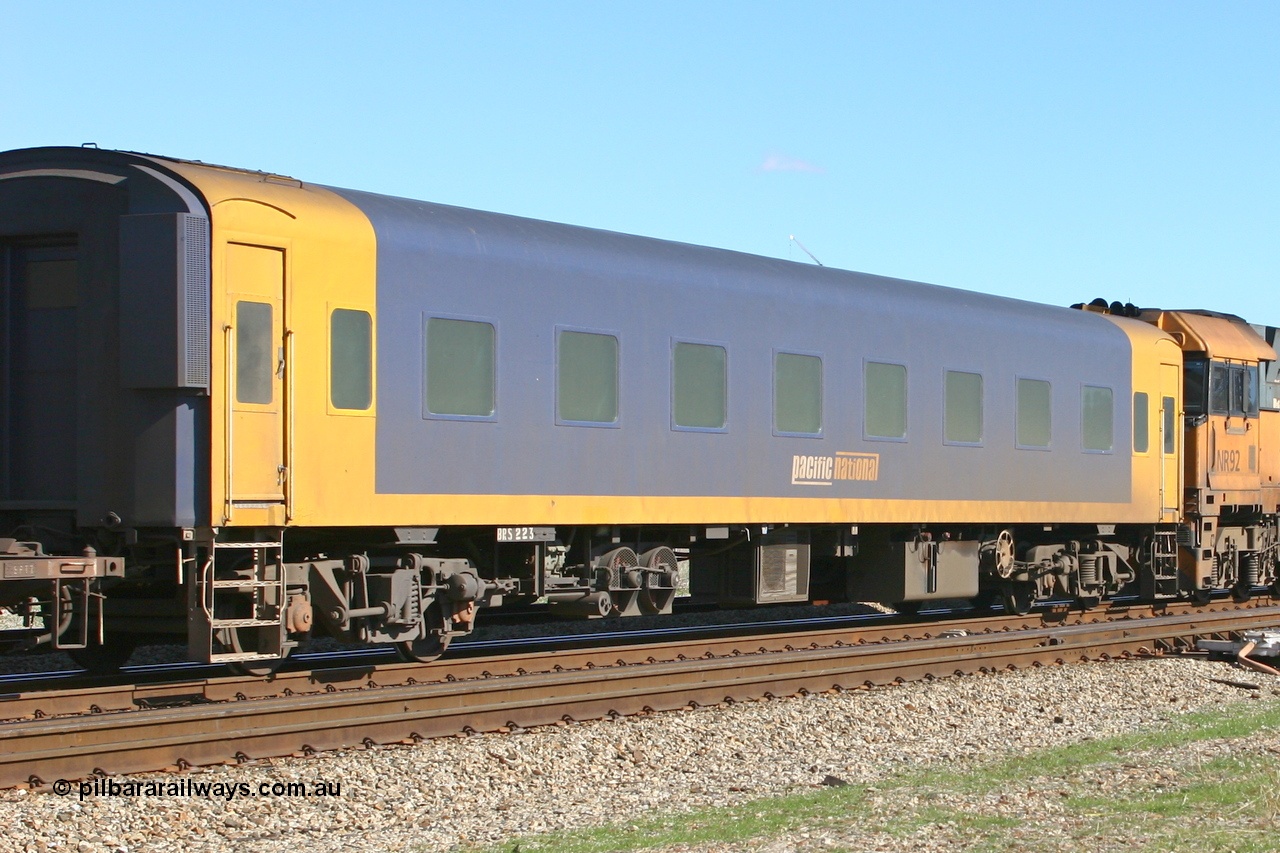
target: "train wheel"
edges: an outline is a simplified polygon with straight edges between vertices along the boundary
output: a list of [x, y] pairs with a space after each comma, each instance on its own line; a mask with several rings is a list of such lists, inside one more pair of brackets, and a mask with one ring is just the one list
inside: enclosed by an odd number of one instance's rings
[[65, 652], [77, 665], [94, 675], [109, 675], [117, 673], [128, 660], [137, 646], [137, 638], [129, 635], [113, 635], [105, 636], [103, 645], [91, 645], [81, 649], [69, 649]]
[[1249, 601], [1253, 595], [1253, 591], [1252, 587], [1244, 583], [1240, 583], [1232, 587], [1231, 592], [1232, 599], [1238, 603], [1244, 603]]
[[644, 573], [638, 599], [639, 609], [646, 614], [659, 614], [670, 613], [672, 603], [675, 597], [679, 573], [678, 560], [670, 547], [662, 546], [645, 552], [639, 558], [640, 565], [646, 569]]
[[985, 588], [980, 590], [979, 594], [969, 601], [974, 609], [988, 611], [993, 610], [1001, 598], [999, 591], [994, 589]]
[[438, 659], [446, 650], [449, 644], [450, 637], [432, 634], [424, 638], [418, 640], [396, 643], [395, 648], [398, 656], [404, 662], [428, 663]]
[[1209, 604], [1212, 597], [1212, 590], [1208, 589], [1202, 589], [1198, 588], [1190, 591], [1190, 599], [1195, 605], [1202, 606]]
[[1025, 615], [1029, 613], [1034, 603], [1035, 597], [1035, 589], [1032, 583], [1015, 581], [1003, 584], [1001, 590], [1001, 599], [1006, 612], [1018, 615]]
[[1272, 583], [1268, 587], [1270, 594], [1273, 598], [1280, 598], [1280, 580], [1277, 580]]

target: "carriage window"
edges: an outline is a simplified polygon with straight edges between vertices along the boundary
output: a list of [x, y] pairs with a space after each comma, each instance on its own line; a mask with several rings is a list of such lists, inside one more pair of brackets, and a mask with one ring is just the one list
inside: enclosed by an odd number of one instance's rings
[[673, 423], [678, 427], [700, 429], [723, 429], [727, 422], [726, 349], [720, 346], [678, 342], [674, 346], [672, 367]]
[[907, 370], [904, 365], [884, 363], [866, 362], [864, 369], [864, 428], [866, 437], [881, 438], [905, 438], [907, 433]]
[[269, 404], [273, 402], [273, 378], [275, 374], [276, 362], [272, 336], [272, 305], [242, 300], [237, 303], [235, 339], [236, 353], [236, 387], [235, 396], [238, 403]]
[[983, 380], [980, 374], [956, 371], [947, 371], [945, 393], [945, 440], [950, 443], [975, 444], [982, 442], [983, 426]]
[[1113, 393], [1111, 388], [1088, 386], [1083, 386], [1081, 396], [1082, 422], [1082, 442], [1084, 451], [1106, 452], [1113, 450]]
[[1164, 436], [1163, 441], [1164, 454], [1175, 454], [1177, 445], [1175, 401], [1173, 397], [1162, 397], [1163, 425]]
[[1046, 449], [1050, 446], [1051, 430], [1051, 390], [1049, 382], [1040, 380], [1018, 378], [1017, 386], [1016, 445], [1022, 448]]
[[1146, 392], [1135, 392], [1133, 398], [1133, 450], [1137, 453], [1146, 453], [1149, 449], [1149, 398]]
[[1248, 416], [1255, 417], [1259, 414], [1259, 368], [1255, 366], [1247, 366], [1245, 370], [1246, 374], [1245, 397], [1245, 411]]
[[822, 432], [823, 400], [822, 391], [822, 359], [815, 356], [778, 352], [774, 359], [774, 428], [776, 433], [785, 434], [818, 435]]
[[431, 415], [463, 417], [491, 417], [495, 412], [495, 329], [491, 323], [433, 317], [426, 320], [425, 362], [424, 371], [426, 412]]
[[618, 375], [619, 341], [613, 335], [568, 331], [560, 331], [558, 338], [557, 417], [559, 421], [586, 423], [609, 424], [617, 423], [619, 410]]
[[362, 310], [335, 309], [331, 315], [330, 357], [331, 403], [336, 408], [355, 410], [368, 410], [372, 402], [372, 330], [370, 314]]

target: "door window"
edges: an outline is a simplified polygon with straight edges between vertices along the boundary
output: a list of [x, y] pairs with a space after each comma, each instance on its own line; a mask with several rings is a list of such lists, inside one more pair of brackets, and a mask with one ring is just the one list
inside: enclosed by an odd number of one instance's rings
[[260, 404], [271, 404], [273, 400], [273, 378], [276, 368], [272, 335], [272, 308], [271, 304], [240, 300], [237, 304], [236, 329], [236, 400], [241, 403]]

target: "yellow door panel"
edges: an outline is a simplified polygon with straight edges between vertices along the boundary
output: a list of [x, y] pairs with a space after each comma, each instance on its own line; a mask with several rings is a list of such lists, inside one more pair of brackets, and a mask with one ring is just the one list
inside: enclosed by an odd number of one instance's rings
[[285, 255], [281, 249], [228, 242], [226, 249], [226, 282], [229, 295], [228, 351], [230, 356], [228, 425], [230, 514], [232, 518], [237, 504], [284, 502], [287, 479], [284, 454], [285, 404], [285, 372], [284, 299]]

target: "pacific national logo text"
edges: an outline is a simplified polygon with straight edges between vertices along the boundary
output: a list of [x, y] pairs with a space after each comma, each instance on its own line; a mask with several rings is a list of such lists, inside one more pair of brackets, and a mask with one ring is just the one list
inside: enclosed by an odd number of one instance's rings
[[879, 454], [838, 452], [833, 456], [817, 456], [797, 455], [793, 456], [792, 473], [792, 485], [831, 485], [837, 481], [878, 481]]

